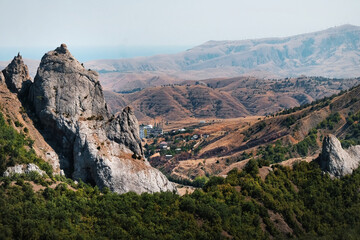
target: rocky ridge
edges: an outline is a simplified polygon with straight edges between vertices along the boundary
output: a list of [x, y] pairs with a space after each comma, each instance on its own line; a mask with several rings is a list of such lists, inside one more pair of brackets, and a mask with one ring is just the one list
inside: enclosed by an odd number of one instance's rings
[[[174, 191], [175, 187], [161, 172], [151, 167], [144, 158], [141, 144], [138, 134], [138, 123], [131, 108], [126, 108], [119, 114], [115, 116], [109, 113], [103, 95], [102, 88], [98, 79], [98, 75], [95, 71], [87, 70], [69, 52], [66, 45], [62, 44], [61, 46], [45, 54], [41, 61], [38, 71], [33, 83], [26, 87], [26, 94], [21, 94], [24, 88], [13, 88], [14, 92], [18, 93], [23, 102], [28, 102], [40, 123], [43, 132], [59, 156], [61, 168], [68, 177], [96, 184], [101, 188], [106, 187], [118, 193], [133, 191], [137, 193], [165, 191]], [[5, 79], [17, 79], [16, 83], [27, 81], [26, 75], [22, 74], [17, 78], [16, 71], [7, 75], [4, 69]], [[23, 65], [16, 57], [12, 63], [14, 69]]]
[[349, 149], [343, 149], [339, 140], [335, 136], [330, 134], [324, 138], [321, 156], [320, 157], [319, 162], [321, 169], [329, 174], [334, 177], [341, 177], [352, 173], [355, 169], [359, 167], [360, 161], [360, 145], [350, 147]]

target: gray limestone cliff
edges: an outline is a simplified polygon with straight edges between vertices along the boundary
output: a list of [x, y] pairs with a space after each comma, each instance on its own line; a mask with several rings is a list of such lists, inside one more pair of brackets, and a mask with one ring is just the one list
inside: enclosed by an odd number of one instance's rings
[[323, 143], [322, 152], [318, 160], [321, 168], [323, 171], [328, 173], [334, 177], [340, 177], [352, 173], [354, 169], [358, 168], [360, 163], [360, 145], [354, 146], [347, 149], [343, 149], [339, 140], [335, 136], [330, 134], [324, 138]]
[[131, 191], [139, 193], [145, 192], [174, 191], [176, 187], [159, 171], [151, 167], [144, 158], [140, 139], [137, 119], [130, 108], [125, 108], [118, 116], [113, 116], [108, 112], [101, 85], [98, 79], [98, 75], [95, 71], [87, 70], [71, 55], [64, 43], [61, 46], [43, 56], [34, 81], [29, 91], [29, 99], [33, 104], [34, 110], [48, 136], [54, 143], [60, 156], [60, 166], [68, 176], [98, 185], [100, 188], [108, 187], [113, 191], [120, 193]]
[[17, 54], [11, 62], [2, 72], [3, 76], [4, 76], [5, 82], [10, 91], [17, 93], [21, 95], [25, 94], [31, 84], [31, 79], [29, 73], [28, 68], [25, 64], [20, 54]]

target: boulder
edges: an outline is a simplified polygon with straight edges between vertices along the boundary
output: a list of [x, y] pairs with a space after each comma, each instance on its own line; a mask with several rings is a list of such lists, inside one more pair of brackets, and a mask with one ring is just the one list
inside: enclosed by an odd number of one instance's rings
[[322, 152], [319, 158], [319, 162], [320, 166], [323, 171], [328, 173], [334, 177], [341, 177], [352, 173], [354, 169], [358, 168], [360, 161], [360, 145], [354, 146], [347, 149], [343, 149], [339, 140], [335, 136], [330, 134], [330, 135], [326, 136], [323, 141]]

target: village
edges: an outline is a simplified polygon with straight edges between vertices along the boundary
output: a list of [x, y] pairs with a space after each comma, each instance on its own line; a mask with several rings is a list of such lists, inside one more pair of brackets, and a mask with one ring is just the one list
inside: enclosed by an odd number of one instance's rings
[[[143, 124], [139, 126], [139, 135], [142, 140], [145, 152], [145, 157], [149, 159], [157, 158], [170, 159], [174, 157], [179, 158], [184, 160], [189, 158], [197, 154], [201, 148], [201, 144], [211, 135], [207, 134], [203, 134], [196, 132], [195, 126], [189, 127], [180, 128], [176, 130], [172, 130], [167, 132], [163, 131], [163, 123], [156, 123], [153, 125], [145, 125]], [[204, 125], [207, 123], [204, 121], [200, 121], [199, 124]]]

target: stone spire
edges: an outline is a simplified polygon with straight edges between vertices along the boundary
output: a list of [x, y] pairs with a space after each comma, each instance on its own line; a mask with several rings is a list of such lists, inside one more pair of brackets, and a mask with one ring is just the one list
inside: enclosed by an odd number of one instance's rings
[[2, 72], [4, 76], [6, 84], [10, 91], [14, 92], [15, 93], [20, 93], [24, 87], [24, 83], [31, 80], [29, 73], [28, 68], [25, 64], [20, 53], [17, 54], [11, 62]]

